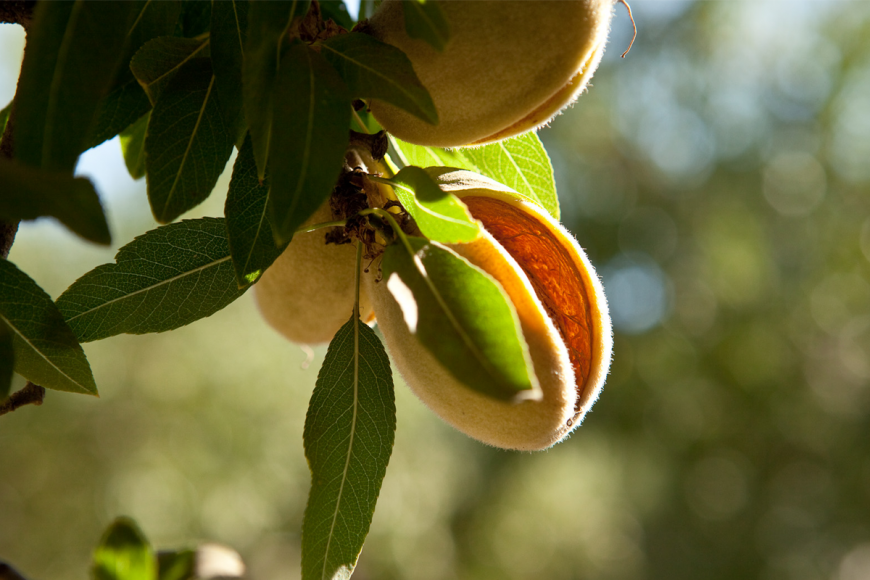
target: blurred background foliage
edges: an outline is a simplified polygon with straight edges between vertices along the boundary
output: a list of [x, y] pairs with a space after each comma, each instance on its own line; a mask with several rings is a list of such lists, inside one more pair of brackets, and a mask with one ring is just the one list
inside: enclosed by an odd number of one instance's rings
[[[396, 446], [356, 579], [669, 579], [860, 580], [870, 574], [870, 2], [633, 0], [640, 37], [625, 60], [620, 59], [632, 29], [619, 6], [608, 52], [589, 92], [541, 134], [553, 159], [565, 223], [586, 247], [604, 280], [616, 328], [615, 362], [602, 398], [572, 438], [547, 452], [529, 455], [489, 449], [449, 429], [397, 382], [398, 424]], [[85, 346], [102, 394], [99, 399], [51, 392], [42, 408], [29, 407], [0, 418], [0, 554], [35, 580], [81, 579], [102, 528], [119, 513], [133, 516], [157, 547], [180, 547], [203, 539], [227, 543], [243, 554], [252, 580], [298, 577], [300, 526], [310, 479], [300, 443], [306, 407], [325, 348], [309, 353], [281, 339], [261, 322], [249, 295], [211, 318], [166, 335], [124, 336]], [[115, 253], [85, 244], [52, 222], [24, 224], [10, 257], [56, 297], [72, 280]], [[153, 226], [142, 183], [127, 178], [116, 140], [84, 155], [78, 171], [97, 180], [118, 246]], [[13, 95], [24, 39], [18, 27], [0, 26], [0, 101]], [[227, 174], [212, 199], [192, 215], [221, 215]]]

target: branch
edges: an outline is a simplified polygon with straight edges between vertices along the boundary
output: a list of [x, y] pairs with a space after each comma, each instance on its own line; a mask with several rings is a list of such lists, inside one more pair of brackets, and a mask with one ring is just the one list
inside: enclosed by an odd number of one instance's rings
[[[18, 221], [13, 221], [9, 222], [0, 220], [0, 258], [6, 259], [10, 251], [18, 229]], [[13, 130], [15, 111], [14, 103], [1, 138], [0, 136], [0, 156], [10, 159], [13, 158], [14, 145]], [[0, 13], [2, 13], [2, 8], [8, 3], [0, 1]]]
[[[24, 388], [14, 393], [0, 403], [0, 416], [13, 411], [25, 405], [32, 404], [37, 406], [42, 405], [45, 394], [45, 389], [29, 381]], [[0, 575], [0, 580], [4, 580], [4, 576]]]

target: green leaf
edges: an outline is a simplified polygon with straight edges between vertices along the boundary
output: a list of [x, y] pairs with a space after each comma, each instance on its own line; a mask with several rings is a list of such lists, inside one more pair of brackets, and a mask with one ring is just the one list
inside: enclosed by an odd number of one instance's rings
[[15, 155], [24, 163], [52, 170], [72, 172], [84, 146], [101, 98], [108, 92], [124, 52], [128, 29], [136, 15], [136, 4], [126, 2], [92, 2], [79, 0], [75, 2], [45, 2], [37, 5], [33, 26], [28, 35], [28, 44], [21, 72], [16, 100]]
[[244, 293], [236, 284], [228, 243], [225, 220], [220, 218], [202, 218], [163, 226], [138, 237], [120, 249], [113, 264], [103, 264], [81, 277], [58, 298], [57, 306], [81, 342], [90, 342], [123, 333], [142, 334], [172, 330], [208, 316], [222, 309]]
[[319, 4], [321, 9], [323, 20], [331, 19], [337, 24], [347, 30], [353, 28], [354, 22], [347, 10], [345, 3], [341, 0], [321, 0]]
[[45, 216], [54, 217], [78, 235], [93, 242], [107, 245], [111, 243], [111, 237], [98, 195], [90, 181], [85, 178], [74, 178], [71, 174], [45, 171], [0, 158], [0, 181], [3, 185], [3, 191], [0, 197], [0, 219], [13, 220], [30, 220]]
[[264, 182], [260, 184], [254, 159], [252, 142], [249, 135], [245, 140], [234, 165], [225, 207], [230, 249], [239, 287], [244, 287], [256, 281], [265, 269], [269, 267], [284, 249], [276, 246], [267, 217], [268, 197], [270, 180], [268, 173]]
[[[280, 243], [289, 242], [295, 231], [331, 194], [341, 169], [349, 139], [348, 129], [351, 115], [350, 99], [343, 81], [323, 57], [303, 42], [296, 40], [286, 50], [274, 88], [275, 104], [273, 115], [273, 126], [280, 129], [272, 132], [269, 157], [282, 162], [270, 164], [271, 184], [269, 199], [270, 220], [276, 241]], [[254, 141], [254, 151], [256, 159], [256, 141]]]
[[419, 80], [410, 61], [403, 52], [368, 35], [356, 32], [352, 32], [330, 38], [321, 44], [321, 53], [339, 73], [348, 87], [352, 98], [374, 98], [388, 102], [432, 124], [438, 124], [438, 115], [434, 104], [428, 92]]
[[477, 148], [462, 149], [463, 155], [474, 164], [477, 172], [510, 187], [542, 207], [558, 221], [560, 213], [553, 170], [549, 157], [538, 136], [533, 131], [520, 136]]
[[306, 0], [261, 0], [251, 4], [248, 14], [248, 31], [245, 41], [243, 79], [243, 102], [245, 115], [251, 135], [259, 179], [264, 178], [268, 156], [271, 149], [273, 104], [274, 100], [273, 89], [281, 62], [283, 45], [289, 28], [294, 18], [304, 16], [308, 10], [310, 2]]
[[185, 64], [198, 57], [207, 56], [206, 50], [210, 42], [209, 38], [199, 40], [195, 39], [174, 37], [159, 37], [149, 41], [135, 54], [130, 62], [130, 68], [133, 74], [149, 98], [152, 105], [156, 103], [161, 93]]
[[168, 223], [206, 199], [212, 191], [232, 152], [233, 146], [232, 128], [223, 119], [209, 59], [201, 58], [188, 62], [164, 90], [152, 113], [145, 142], [147, 187], [153, 214], [159, 222]]
[[12, 334], [5, 323], [0, 322], [0, 403], [9, 396], [14, 368], [14, 354], [12, 340]]
[[354, 315], [337, 333], [330, 344], [310, 401], [304, 429], [304, 449], [312, 474], [312, 485], [304, 517], [302, 536], [302, 580], [345, 579], [350, 577], [366, 537], [392, 450], [396, 423], [392, 376], [387, 355], [376, 333]]
[[434, 0], [403, 0], [406, 33], [409, 37], [423, 40], [439, 52], [443, 51], [450, 37], [450, 26], [439, 4]]
[[117, 86], [105, 97], [101, 100], [98, 112], [82, 150], [94, 147], [117, 135], [151, 110], [151, 104], [147, 96], [128, 68], [129, 78], [123, 83]]
[[388, 180], [406, 211], [413, 217], [421, 231], [430, 240], [446, 243], [462, 243], [472, 241], [478, 237], [480, 229], [477, 221], [473, 219], [465, 205], [453, 194], [442, 191], [430, 176], [420, 167], [410, 166], [402, 169], [393, 177]]
[[559, 219], [559, 207], [552, 167], [548, 156], [536, 134], [528, 133], [521, 136], [481, 147], [452, 150], [414, 145], [391, 137], [393, 147], [408, 164], [422, 167], [443, 166], [469, 170], [483, 175], [510, 187], [532, 202], [548, 211], [555, 219]]
[[173, 35], [181, 10], [181, 2], [177, 0], [134, 0], [137, 7], [136, 17], [127, 34], [128, 41], [125, 53], [121, 60], [121, 65], [112, 84], [112, 90], [100, 101], [94, 123], [89, 133], [84, 149], [93, 147], [118, 134], [150, 110], [151, 103], [133, 75], [129, 67], [129, 62], [135, 54], [147, 41], [160, 36]]
[[499, 285], [487, 274], [450, 250], [438, 244], [414, 237], [408, 239], [408, 247], [403, 242], [387, 246], [383, 257], [382, 268], [384, 283], [402, 310], [411, 331], [426, 349], [459, 380], [470, 388], [499, 399], [511, 400], [524, 391], [539, 390], [515, 310]]
[[247, 15], [249, 3], [245, 0], [212, 0], [211, 25], [210, 33], [211, 43], [211, 56], [224, 117], [234, 128], [234, 142], [241, 148], [242, 141], [245, 137], [246, 127], [242, 113], [242, 77], [245, 37], [247, 33]]
[[92, 571], [94, 580], [157, 580], [157, 564], [155, 556], [151, 547], [144, 535], [131, 519], [122, 517], [115, 520], [107, 529], [93, 555]]
[[145, 151], [144, 146], [150, 115], [150, 110], [132, 125], [120, 133], [120, 143], [126, 167], [131, 177], [137, 180], [145, 176]]
[[192, 550], [181, 550], [179, 551], [160, 551], [157, 555], [159, 571], [158, 576], [159, 580], [187, 580], [195, 576], [196, 568], [196, 552]]
[[0, 323], [5, 323], [13, 335], [13, 346], [15, 357], [15, 371], [27, 379], [45, 388], [96, 395], [97, 390], [89, 364], [81, 347], [58, 309], [47, 294], [29, 277], [8, 260], [0, 260]]

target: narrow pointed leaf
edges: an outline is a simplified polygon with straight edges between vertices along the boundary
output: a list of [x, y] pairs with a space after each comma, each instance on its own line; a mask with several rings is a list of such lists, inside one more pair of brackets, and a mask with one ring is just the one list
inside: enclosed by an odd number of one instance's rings
[[267, 216], [268, 198], [270, 182], [268, 172], [263, 183], [259, 182], [250, 135], [245, 140], [234, 165], [225, 207], [230, 249], [239, 287], [245, 287], [256, 281], [265, 269], [269, 267], [281, 253], [284, 248], [276, 246]]
[[249, 4], [247, 0], [212, 0], [211, 25], [210, 31], [212, 63], [225, 119], [235, 128], [233, 132], [235, 142], [241, 146], [241, 142], [244, 138], [246, 128], [242, 112], [242, 78], [245, 38], [247, 34], [247, 15]]
[[352, 32], [328, 39], [321, 44], [321, 53], [339, 73], [349, 89], [352, 98], [377, 99], [390, 103], [432, 124], [438, 124], [438, 115], [431, 97], [418, 78], [409, 59], [401, 50], [380, 41], [368, 35], [356, 32]]
[[404, 0], [403, 3], [406, 33], [412, 38], [422, 39], [439, 52], [443, 51], [450, 37], [450, 26], [437, 1], [433, 0]]
[[157, 563], [155, 555], [150, 545], [144, 535], [133, 521], [128, 518], [118, 518], [107, 529], [93, 555], [92, 571], [94, 580], [157, 580]]
[[464, 204], [452, 193], [442, 191], [429, 175], [421, 168], [414, 166], [402, 168], [394, 177], [389, 179], [399, 200], [405, 209], [414, 219], [423, 234], [431, 240], [444, 243], [462, 243], [472, 241], [478, 237], [480, 230], [478, 222], [473, 218]]
[[522, 336], [517, 314], [501, 288], [490, 276], [444, 246], [419, 238], [408, 238], [410, 247], [400, 243], [387, 246], [382, 264], [383, 280], [406, 316], [406, 320], [417, 319], [416, 328], [411, 331], [425, 348], [459, 380], [470, 388], [499, 399], [513, 400], [522, 392], [535, 392], [539, 387], [532, 368], [527, 346]]
[[481, 147], [464, 149], [461, 153], [477, 167], [477, 172], [508, 186], [532, 200], [558, 220], [560, 213], [553, 170], [549, 157], [538, 136], [533, 131], [523, 135]]
[[72, 171], [84, 144], [101, 99], [109, 90], [125, 50], [128, 29], [136, 15], [136, 4], [125, 2], [91, 2], [80, 0], [76, 2], [45, 2], [37, 5], [33, 27], [28, 36], [28, 46], [22, 66], [16, 106], [16, 157], [25, 163], [59, 171]]
[[145, 153], [144, 146], [146, 134], [150, 117], [150, 110], [135, 123], [120, 133], [120, 143], [125, 163], [129, 173], [132, 178], [137, 180], [145, 176]]
[[111, 244], [111, 237], [98, 195], [90, 181], [85, 178], [74, 178], [71, 174], [41, 170], [0, 157], [0, 182], [3, 188], [0, 197], [0, 219], [11, 220], [30, 220], [45, 216], [56, 218], [71, 230], [87, 240], [106, 245]]
[[130, 61], [130, 69], [152, 104], [156, 103], [161, 93], [172, 80], [182, 67], [194, 58], [206, 56], [210, 42], [209, 37], [201, 40], [196, 39], [173, 37], [159, 37], [146, 42]]
[[251, 135], [259, 178], [263, 180], [271, 146], [273, 105], [274, 99], [273, 89], [280, 65], [287, 32], [294, 18], [304, 16], [309, 8], [309, 0], [264, 0], [251, 3], [248, 15], [248, 31], [245, 41], [243, 77], [243, 99], [244, 113]]
[[230, 256], [225, 220], [217, 218], [203, 218], [168, 225], [148, 232], [120, 249], [113, 264], [101, 265], [80, 278], [57, 299], [57, 306], [81, 342], [88, 342], [123, 333], [142, 334], [172, 330], [213, 314], [243, 294], [236, 283]]
[[120, 133], [150, 110], [151, 103], [131, 72], [129, 64], [136, 52], [148, 41], [156, 37], [172, 35], [181, 12], [181, 0], [133, 0], [136, 5], [136, 16], [127, 34], [128, 40], [125, 52], [109, 93], [101, 99], [95, 119], [83, 149], [91, 148]]
[[170, 222], [206, 199], [212, 191], [232, 152], [233, 140], [230, 127], [223, 118], [209, 59], [194, 59], [186, 64], [162, 93], [152, 113], [145, 142], [148, 198], [155, 218], [162, 223]]
[[392, 376], [388, 358], [380, 340], [373, 330], [353, 316], [337, 333], [330, 344], [310, 402], [304, 429], [304, 448], [312, 473], [312, 485], [303, 521], [302, 554], [302, 580], [347, 579], [352, 574], [370, 526], [376, 503], [392, 450], [396, 423]]
[[331, 194], [341, 169], [349, 138], [348, 130], [351, 114], [350, 99], [343, 81], [323, 57], [304, 43], [297, 40], [285, 52], [275, 87], [274, 127], [281, 130], [273, 131], [270, 148], [270, 157], [281, 162], [270, 165], [271, 183], [269, 199], [271, 224], [276, 240], [280, 243], [289, 242], [295, 231]]
[[5, 323], [0, 323], [0, 402], [7, 398], [10, 392], [12, 377], [14, 369], [14, 355], [12, 341], [12, 334]]
[[521, 136], [481, 147], [450, 150], [432, 147], [418, 146], [391, 137], [391, 144], [408, 164], [422, 167], [441, 166], [465, 169], [481, 174], [510, 187], [533, 203], [545, 209], [555, 218], [559, 219], [559, 207], [552, 167], [548, 156], [536, 134], [528, 133]]
[[151, 104], [145, 92], [128, 69], [127, 73], [128, 77], [101, 100], [97, 114], [86, 141], [83, 150], [95, 147], [118, 134], [151, 110]]
[[73, 332], [65, 322], [62, 315], [49, 296], [28, 276], [7, 260], [0, 260], [0, 320], [11, 331], [15, 358], [15, 371], [30, 381], [49, 389], [97, 395], [97, 390], [88, 361]]

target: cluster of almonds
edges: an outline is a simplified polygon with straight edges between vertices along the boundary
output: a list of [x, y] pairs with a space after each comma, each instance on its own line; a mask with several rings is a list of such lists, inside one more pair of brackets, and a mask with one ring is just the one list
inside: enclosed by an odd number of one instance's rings
[[[468, 171], [440, 167], [426, 169], [442, 190], [460, 197], [484, 231], [472, 243], [445, 245], [499, 282], [515, 309], [541, 391], [538, 399], [513, 402], [499, 401], [461, 383], [416, 339], [399, 306], [374, 267], [364, 274], [359, 294], [361, 319], [371, 322], [376, 318], [395, 366], [417, 396], [448, 423], [472, 437], [495, 447], [524, 450], [544, 449], [563, 439], [582, 419], [597, 397], [608, 371], [612, 347], [611, 326], [602, 287], [586, 255], [569, 232], [545, 212], [508, 187]], [[372, 35], [405, 51], [437, 107], [441, 123], [432, 126], [399, 109], [373, 99], [370, 110], [387, 131], [412, 144], [457, 148], [497, 141], [539, 127], [572, 102], [585, 87], [601, 58], [615, 0], [441, 2], [451, 30], [451, 39], [442, 53], [406, 33], [401, 0], [384, 0], [369, 22]], [[299, 234], [254, 288], [258, 305], [268, 322], [291, 341], [310, 344], [329, 341], [352, 312], [356, 295], [355, 282], [356, 252], [353, 244], [326, 244], [322, 230]], [[381, 207], [393, 197], [386, 187], [363, 179], [362, 190], [370, 207]], [[379, 168], [367, 151], [349, 151], [347, 170], [378, 174]], [[307, 221], [311, 225], [345, 218], [332, 200]]]

